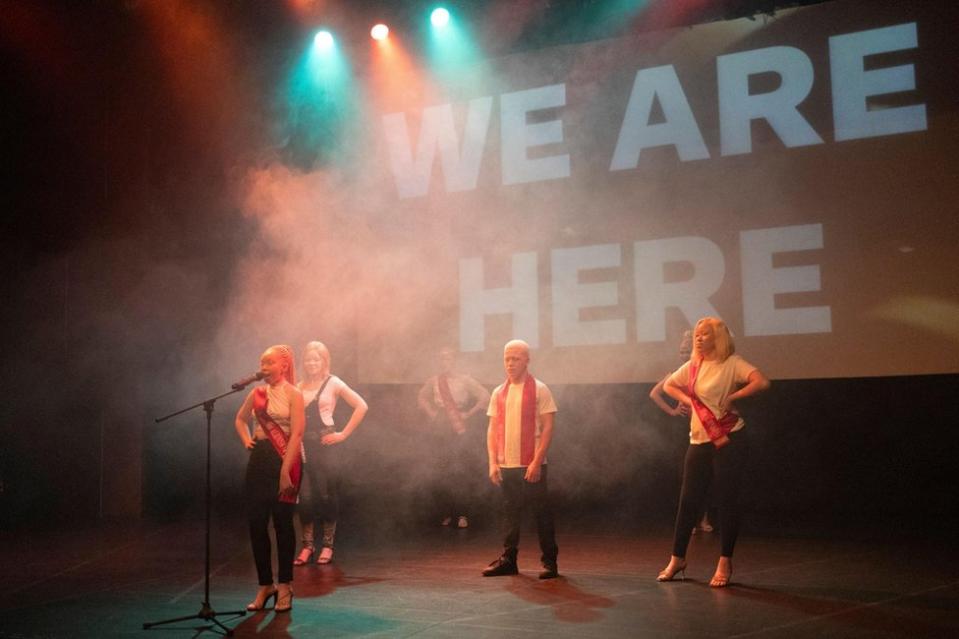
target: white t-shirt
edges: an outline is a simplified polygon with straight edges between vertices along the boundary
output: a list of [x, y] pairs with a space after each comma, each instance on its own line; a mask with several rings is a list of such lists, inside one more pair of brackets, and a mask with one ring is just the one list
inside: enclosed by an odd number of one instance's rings
[[[349, 388], [347, 384], [335, 375], [331, 375], [330, 378], [318, 400], [319, 404], [319, 411], [322, 422], [327, 426], [334, 426], [333, 415], [338, 398], [343, 389]], [[304, 405], [307, 406], [307, 411], [316, 410], [316, 406], [310, 404], [316, 396], [319, 388], [311, 390], [301, 389], [304, 399]]]
[[[521, 437], [523, 385], [510, 384], [505, 403], [505, 412], [504, 454], [497, 460], [500, 466], [507, 468], [524, 467], [521, 463]], [[536, 379], [536, 401], [537, 405], [535, 431], [535, 447], [539, 446], [542, 429], [542, 422], [541, 415], [549, 413], [554, 413], [558, 410], [550, 390], [544, 383]], [[492, 393], [487, 413], [489, 417], [497, 417], [498, 402], [497, 398], [503, 387], [501, 383]]]
[[[695, 385], [695, 392], [700, 401], [714, 413], [718, 418], [722, 416], [719, 405], [725, 398], [747, 382], [750, 374], [757, 369], [737, 354], [733, 354], [723, 362], [705, 360], [701, 362]], [[711, 441], [696, 412], [690, 410], [690, 444], [703, 444]], [[671, 381], [684, 389], [688, 386], [690, 362], [687, 361], [669, 377]], [[731, 431], [736, 431], [744, 428], [744, 422], [741, 417]]]

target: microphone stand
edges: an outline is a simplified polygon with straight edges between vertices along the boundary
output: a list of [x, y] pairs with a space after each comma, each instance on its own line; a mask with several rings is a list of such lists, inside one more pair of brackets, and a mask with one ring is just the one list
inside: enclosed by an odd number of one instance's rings
[[245, 616], [246, 610], [223, 612], [216, 612], [210, 604], [210, 533], [211, 511], [211, 481], [210, 477], [211, 461], [211, 424], [214, 407], [216, 400], [244, 390], [246, 384], [234, 384], [232, 390], [162, 417], [154, 419], [156, 424], [201, 406], [206, 414], [206, 427], [207, 444], [206, 448], [205, 539], [204, 598], [199, 612], [195, 614], [161, 621], [143, 623], [143, 629], [147, 629], [161, 625], [194, 619], [199, 619], [212, 622], [222, 630], [226, 636], [233, 636], [233, 630], [227, 627], [216, 618], [218, 615]]

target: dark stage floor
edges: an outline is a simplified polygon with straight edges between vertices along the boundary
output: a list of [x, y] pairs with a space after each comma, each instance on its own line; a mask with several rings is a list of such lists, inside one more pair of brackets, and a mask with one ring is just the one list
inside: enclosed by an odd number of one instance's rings
[[[394, 541], [382, 531], [364, 541], [345, 530], [334, 564], [296, 569], [294, 611], [289, 615], [262, 613], [241, 618], [221, 617], [238, 637], [537, 637], [959, 637], [959, 564], [956, 551], [947, 544], [744, 536], [737, 552], [733, 587], [720, 591], [707, 587], [717, 552], [717, 535], [695, 536], [689, 555], [691, 569], [685, 582], [658, 584], [653, 577], [667, 560], [668, 531], [619, 535], [560, 533], [560, 579], [544, 582], [536, 579], [535, 534], [526, 533], [518, 577], [482, 578], [478, 572], [498, 553], [495, 535], [491, 530], [448, 530], [437, 527], [415, 535], [404, 534]], [[3, 536], [0, 629], [1, 638], [96, 637], [176, 637], [215, 636], [196, 620], [143, 631], [142, 623], [198, 613], [203, 596], [203, 532], [201, 524], [184, 523], [153, 527], [103, 528], [95, 531]], [[254, 592], [255, 577], [241, 524], [216, 523], [210, 602], [219, 611], [242, 609]]]

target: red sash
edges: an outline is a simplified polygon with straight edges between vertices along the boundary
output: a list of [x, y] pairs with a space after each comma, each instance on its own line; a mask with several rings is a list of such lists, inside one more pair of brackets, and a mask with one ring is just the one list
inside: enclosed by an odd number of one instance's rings
[[[282, 429], [269, 415], [267, 411], [268, 401], [266, 386], [259, 386], [253, 390], [253, 412], [259, 424], [266, 434], [281, 460], [285, 458], [289, 437]], [[302, 466], [301, 455], [296, 455], [290, 468], [289, 474], [295, 490], [292, 495], [283, 494], [279, 496], [279, 501], [287, 503], [297, 503], [297, 494], [300, 487]]]
[[728, 435], [738, 422], [741, 416], [731, 410], [718, 419], [709, 408], [701, 402], [695, 392], [695, 384], [698, 374], [701, 360], [690, 363], [690, 375], [687, 390], [693, 407], [713, 445], [718, 449], [730, 442]]
[[437, 385], [442, 402], [447, 416], [455, 432], [460, 433], [465, 433], [466, 427], [463, 418], [454, 401], [448, 382], [448, 375], [443, 374], [438, 376], [437, 381]]
[[[536, 381], [531, 375], [527, 374], [522, 393], [521, 414], [521, 435], [520, 464], [527, 467], [533, 460], [535, 452], [537, 402], [536, 393]], [[498, 460], [505, 460], [505, 432], [506, 398], [510, 384], [508, 377], [497, 397], [497, 415], [494, 421]]]

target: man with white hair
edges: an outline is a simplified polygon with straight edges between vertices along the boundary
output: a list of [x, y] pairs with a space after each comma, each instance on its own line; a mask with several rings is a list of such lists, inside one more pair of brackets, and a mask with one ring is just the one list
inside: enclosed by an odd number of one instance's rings
[[521, 516], [526, 506], [532, 510], [535, 518], [541, 551], [542, 570], [539, 575], [540, 580], [558, 577], [557, 554], [553, 516], [548, 499], [546, 454], [552, 438], [556, 405], [548, 387], [528, 373], [530, 357], [528, 344], [521, 340], [512, 340], [504, 347], [504, 364], [508, 379], [492, 392], [487, 414], [490, 418], [487, 437], [490, 481], [502, 488], [505, 529], [504, 552], [483, 571], [484, 576], [518, 575], [517, 558]]

